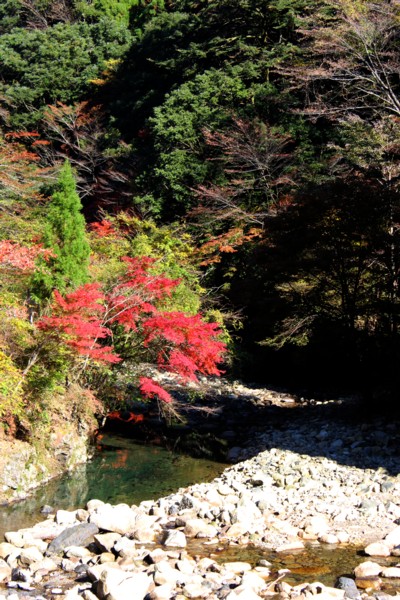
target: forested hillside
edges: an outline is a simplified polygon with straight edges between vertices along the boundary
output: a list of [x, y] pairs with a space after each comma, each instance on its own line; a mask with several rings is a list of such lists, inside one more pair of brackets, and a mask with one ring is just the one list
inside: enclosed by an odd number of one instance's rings
[[147, 363], [174, 372], [187, 382], [199, 374], [216, 375], [222, 370], [247, 379], [296, 387], [350, 389], [374, 398], [396, 398], [399, 386], [400, 168], [400, 9], [398, 1], [264, 0], [6, 0], [0, 7], [0, 268], [0, 416], [6, 427], [30, 429], [45, 414], [51, 397], [79, 385], [93, 404], [127, 398], [120, 381], [129, 382], [129, 394], [168, 401], [170, 395], [146, 372]]

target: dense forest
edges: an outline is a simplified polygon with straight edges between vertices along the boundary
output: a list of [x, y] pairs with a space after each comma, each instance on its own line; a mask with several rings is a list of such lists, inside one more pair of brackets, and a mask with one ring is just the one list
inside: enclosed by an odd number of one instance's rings
[[302, 388], [343, 389], [361, 392], [370, 400], [396, 399], [400, 382], [400, 74], [400, 7], [397, 0], [99, 0], [4, 0], [0, 7], [0, 269], [0, 418], [6, 427], [28, 431], [44, 419], [54, 393], [70, 393], [72, 410], [78, 410], [83, 398], [94, 409], [98, 400], [112, 405], [134, 395], [168, 401], [170, 395], [148, 374], [151, 363], [178, 374], [183, 380], [224, 372], [253, 381]]

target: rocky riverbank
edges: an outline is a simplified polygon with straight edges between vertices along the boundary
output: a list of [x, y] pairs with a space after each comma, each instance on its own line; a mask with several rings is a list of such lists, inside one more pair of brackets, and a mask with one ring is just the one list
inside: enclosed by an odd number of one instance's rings
[[[317, 595], [320, 600], [347, 597], [359, 598], [361, 593], [382, 598], [386, 589], [395, 590], [400, 573], [397, 563], [400, 552], [400, 491], [398, 422], [388, 416], [361, 421], [362, 406], [350, 401], [301, 403], [292, 398], [260, 399], [255, 393], [249, 401], [248, 414], [260, 415], [249, 430], [246, 425], [239, 431], [240, 416], [232, 417], [224, 434], [231, 442], [230, 458], [238, 461], [211, 483], [193, 485], [164, 498], [142, 502], [139, 506], [112, 506], [96, 500], [75, 511], [58, 511], [32, 528], [6, 534], [6, 542], [0, 544], [0, 578], [4, 586], [0, 596], [11, 599], [60, 597], [69, 600], [124, 600], [128, 598], [158, 600], [196, 598], [255, 600], [279, 595], [284, 598], [304, 598]], [[280, 565], [309, 545], [339, 549], [353, 543], [367, 547], [359, 558], [356, 572], [344, 572], [339, 589], [316, 583], [289, 584], [290, 574], [265, 560], [232, 560], [229, 550], [233, 548], [247, 558], [250, 548], [260, 548], [280, 557]]]
[[36, 420], [35, 427], [27, 420], [20, 424], [30, 442], [5, 435], [4, 431], [0, 427], [0, 505], [25, 498], [36, 488], [53, 478], [68, 471], [89, 460], [92, 455], [91, 443], [98, 424], [94, 416], [93, 399], [76, 385], [71, 385], [66, 393], [53, 395], [52, 404]]

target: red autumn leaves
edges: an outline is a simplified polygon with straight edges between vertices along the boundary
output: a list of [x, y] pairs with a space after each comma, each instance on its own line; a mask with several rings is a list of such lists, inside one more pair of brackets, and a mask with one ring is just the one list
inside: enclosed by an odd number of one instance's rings
[[[55, 291], [51, 315], [41, 318], [37, 325], [41, 330], [62, 336], [64, 342], [73, 352], [101, 363], [115, 363], [121, 360], [112, 346], [102, 343], [112, 337], [112, 326], [119, 326], [140, 336], [143, 345], [156, 360], [158, 368], [175, 373], [184, 380], [197, 380], [197, 374], [220, 375], [219, 365], [226, 350], [225, 344], [220, 340], [221, 332], [217, 324], [204, 321], [200, 315], [189, 315], [178, 311], [170, 312], [158, 308], [180, 282], [155, 273], [152, 269], [154, 260], [149, 258], [124, 258], [126, 273], [112, 290], [105, 293], [97, 283], [87, 284], [64, 296]], [[167, 403], [172, 398], [155, 380], [141, 376], [139, 384], [142, 394], [148, 398], [157, 397]]]

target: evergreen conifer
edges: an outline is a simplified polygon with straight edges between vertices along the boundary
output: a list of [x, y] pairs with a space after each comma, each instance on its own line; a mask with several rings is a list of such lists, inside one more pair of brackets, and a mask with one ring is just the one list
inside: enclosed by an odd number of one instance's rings
[[51, 250], [54, 256], [42, 263], [41, 267], [33, 279], [33, 291], [39, 300], [49, 297], [55, 288], [62, 293], [68, 290], [73, 290], [88, 280], [88, 269], [90, 249], [85, 230], [85, 220], [81, 212], [82, 205], [76, 189], [76, 183], [70, 163], [66, 160], [60, 172], [55, 191], [52, 196], [48, 209], [43, 237], [43, 245]]

